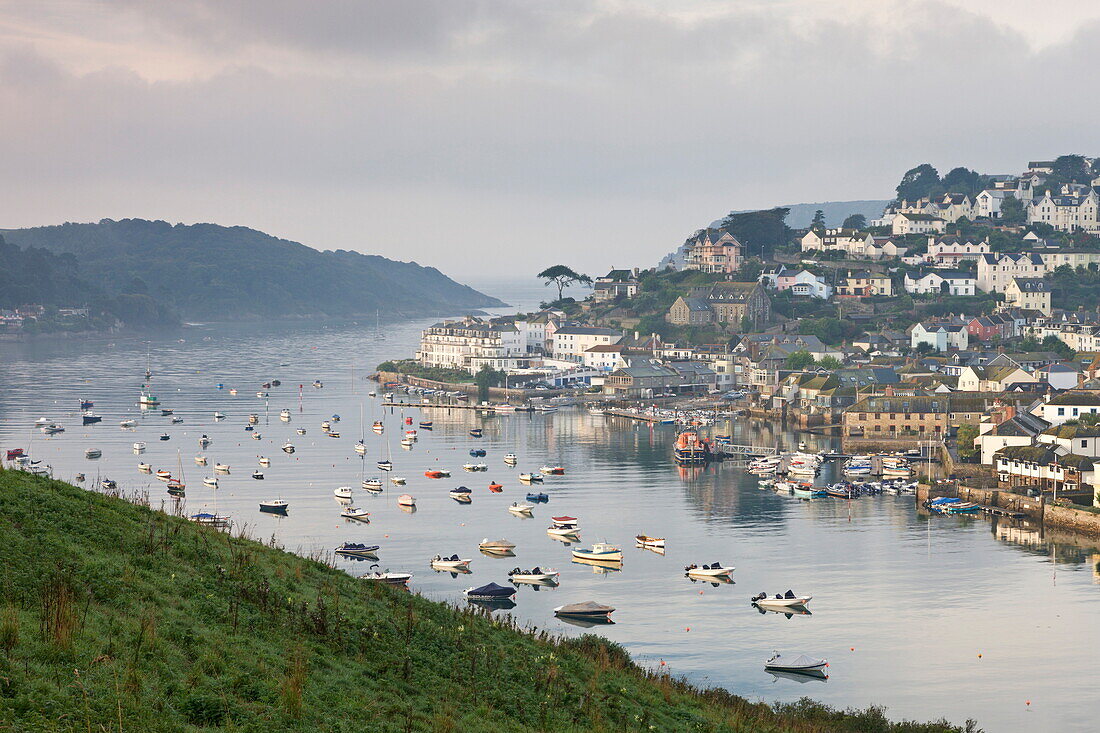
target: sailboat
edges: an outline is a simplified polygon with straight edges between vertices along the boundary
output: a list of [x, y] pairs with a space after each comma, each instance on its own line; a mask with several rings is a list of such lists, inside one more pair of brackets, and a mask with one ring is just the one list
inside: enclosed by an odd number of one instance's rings
[[185, 491], [184, 475], [182, 467], [182, 458], [179, 450], [177, 450], [177, 458], [178, 470], [180, 479], [168, 479], [166, 486], [168, 493], [174, 496], [180, 496], [184, 495]]
[[[384, 471], [393, 471], [392, 457], [392, 453], [384, 459], [382, 459], [382, 444], [380, 441], [380, 459], [377, 463], [378, 469]], [[385, 447], [390, 451], [390, 443], [388, 439], [385, 442]]]
[[361, 456], [365, 455], [367, 449], [365, 443], [364, 426], [363, 406], [361, 402], [360, 407], [360, 437], [357, 443], [354, 447], [356, 453]]

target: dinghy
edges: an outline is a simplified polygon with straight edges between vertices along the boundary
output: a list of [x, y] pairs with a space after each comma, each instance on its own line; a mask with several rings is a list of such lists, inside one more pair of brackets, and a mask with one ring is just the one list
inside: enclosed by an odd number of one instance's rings
[[260, 470], [254, 470], [251, 475], [252, 478], [258, 480], [264, 480], [265, 476]]
[[828, 666], [826, 659], [818, 659], [804, 654], [785, 656], [776, 651], [772, 657], [765, 662], [764, 669], [770, 671], [778, 671], [796, 673], [823, 673]]
[[644, 548], [657, 549], [665, 549], [665, 538], [652, 537], [642, 534], [635, 537], [637, 546]]
[[728, 577], [734, 570], [735, 566], [725, 566], [718, 562], [707, 565], [700, 566], [693, 563], [685, 568], [685, 576], [703, 578], [722, 577]]
[[514, 503], [507, 509], [514, 514], [530, 514], [535, 506], [531, 504], [518, 503]]
[[204, 477], [202, 481], [203, 485], [213, 488], [218, 488], [218, 479], [215, 477]]
[[194, 462], [198, 465], [203, 466], [207, 466], [207, 460], [206, 456], [202, 455], [198, 455], [194, 457]]
[[808, 604], [813, 596], [797, 596], [789, 589], [785, 594], [777, 594], [773, 597], [769, 598], [765, 593], [762, 593], [752, 599], [752, 603], [757, 606], [776, 607], [787, 607], [804, 606]]
[[346, 557], [376, 558], [376, 553], [379, 548], [377, 545], [370, 546], [360, 543], [345, 542], [333, 550], [335, 554]]
[[217, 473], [230, 474], [230, 467], [228, 464], [224, 464], [216, 463], [213, 470]]
[[150, 464], [142, 462], [138, 464], [137, 468], [139, 472], [146, 473], [151, 473], [152, 468]]
[[568, 604], [554, 608], [555, 616], [562, 617], [568, 617], [610, 622], [610, 615], [616, 608], [591, 601], [588, 601], [580, 603]]

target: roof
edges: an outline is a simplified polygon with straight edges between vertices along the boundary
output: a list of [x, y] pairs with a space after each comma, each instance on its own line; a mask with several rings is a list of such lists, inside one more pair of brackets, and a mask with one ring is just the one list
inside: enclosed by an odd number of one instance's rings
[[[898, 413], [957, 413], [962, 412], [979, 413], [985, 411], [988, 398], [984, 397], [957, 396], [953, 395], [915, 396], [878, 396], [864, 398], [848, 409], [847, 412]], [[964, 395], [974, 393], [955, 393]]]
[[1055, 406], [1100, 406], [1100, 394], [1094, 392], [1074, 391], [1070, 391], [1061, 394], [1053, 398], [1045, 404]]
[[1062, 439], [1093, 438], [1100, 437], [1100, 425], [1068, 424], [1050, 427], [1042, 431], [1042, 435], [1048, 435]]
[[903, 213], [898, 215], [900, 215], [912, 221], [943, 221], [942, 219], [928, 214], [910, 213]]
[[585, 351], [588, 353], [618, 353], [627, 348], [621, 344], [600, 344], [591, 347]]
[[557, 329], [554, 335], [591, 335], [622, 336], [621, 331], [614, 329], [597, 327], [577, 326], [568, 326]]
[[685, 304], [689, 311], [700, 312], [708, 312], [711, 310], [710, 306], [705, 299], [697, 297], [687, 297], [681, 296], [679, 299]]
[[1008, 446], [996, 451], [995, 456], [1008, 460], [1044, 465], [1056, 464], [1083, 471], [1091, 471], [1097, 459], [1073, 454], [1067, 454], [1060, 457], [1052, 448], [1041, 445], [1032, 445], [1030, 446]]
[[1049, 284], [1044, 280], [1040, 278], [1029, 278], [1013, 277], [1012, 282], [1020, 291], [1033, 292], [1050, 292]]
[[966, 368], [972, 370], [979, 379], [987, 381], [1001, 381], [1013, 375], [1017, 372], [1022, 370], [1016, 367], [1008, 366], [975, 366], [971, 365]]

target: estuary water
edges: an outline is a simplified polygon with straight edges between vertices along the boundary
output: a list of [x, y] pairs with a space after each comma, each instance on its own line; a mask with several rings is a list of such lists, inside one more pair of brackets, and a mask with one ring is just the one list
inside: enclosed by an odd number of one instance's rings
[[[187, 511], [216, 508], [260, 538], [274, 537], [287, 549], [302, 553], [329, 551], [344, 540], [378, 544], [381, 568], [413, 572], [412, 589], [434, 599], [460, 601], [462, 589], [494, 581], [504, 585], [511, 567], [551, 567], [562, 572], [558, 588], [519, 587], [513, 615], [563, 635], [586, 631], [553, 618], [554, 606], [590, 599], [615, 606], [615, 624], [593, 630], [624, 645], [642, 665], [661, 665], [702, 685], [719, 685], [752, 699], [790, 701], [806, 695], [836, 706], [884, 705], [890, 717], [976, 719], [986, 731], [1095, 730], [1100, 674], [1095, 659], [1100, 646], [1100, 550], [1085, 542], [1053, 542], [1031, 529], [981, 518], [925, 517], [908, 496], [802, 502], [758, 488], [756, 480], [731, 463], [683, 472], [670, 461], [675, 430], [596, 416], [575, 408], [552, 413], [487, 416], [462, 410], [383, 409], [365, 376], [382, 360], [412, 355], [425, 321], [398, 323], [197, 325], [162, 339], [111, 338], [0, 343], [0, 449], [24, 447], [62, 479], [112, 477], [125, 490], [148, 490], [154, 506], [172, 507], [163, 484], [135, 469], [139, 461], [185, 474]], [[603, 572], [570, 561], [570, 548], [546, 536], [550, 515], [578, 516], [583, 546], [606, 539], [626, 552], [622, 571]], [[775, 678], [762, 669], [773, 650], [828, 658], [828, 681]], [[793, 448], [805, 437], [748, 418], [713, 426], [740, 442]], [[548, 477], [541, 489], [551, 497], [524, 520], [506, 510], [528, 492], [516, 476], [548, 463], [566, 467], [565, 476]], [[811, 615], [762, 614], [750, 607], [750, 596], [788, 590], [812, 595]], [[735, 564], [734, 583], [717, 587], [684, 578], [686, 563]], [[372, 513], [369, 524], [345, 523], [331, 491], [342, 484], [354, 487], [356, 504]], [[147, 367], [160, 402], [185, 420], [174, 425], [158, 411], [140, 411], [136, 403]], [[436, 553], [473, 558], [471, 576], [434, 573], [427, 564]], [[435, 421], [409, 451], [398, 446], [404, 416]], [[492, 558], [477, 552], [481, 539], [506, 538], [517, 545], [515, 558]], [[638, 532], [668, 538], [665, 556], [633, 548]], [[259, 513], [258, 501], [279, 496], [291, 503], [287, 518]], [[79, 398], [93, 400], [103, 423], [82, 427], [77, 407]], [[408, 486], [394, 487], [374, 464], [389, 455]], [[216, 491], [201, 485], [215, 461], [232, 465]], [[62, 422], [67, 431], [49, 439], [32, 427], [39, 416]], [[372, 496], [358, 487], [363, 477], [382, 476], [386, 491]], [[459, 505], [446, 492], [459, 484], [474, 489], [472, 504]], [[340, 439], [323, 436], [320, 422], [339, 413]], [[415, 514], [400, 510], [395, 498], [406, 491], [418, 498]], [[262, 482], [249, 477], [261, 454], [272, 459]], [[259, 416], [258, 441], [243, 430], [250, 412]], [[486, 473], [464, 473], [460, 466], [471, 461], [490, 465]], [[261, 382], [282, 380], [266, 399], [256, 397]], [[426, 469], [450, 468], [451, 479], [428, 480]], [[366, 571], [368, 563], [338, 562], [354, 575]], [[834, 448], [828, 439], [810, 438], [811, 449]], [[363, 459], [352, 450], [361, 436], [369, 447]], [[298, 448], [290, 457], [278, 448], [289, 438]], [[98, 461], [84, 458], [86, 447], [104, 451]], [[386, 421], [382, 437], [369, 430], [378, 418]], [[139, 458], [130, 447], [137, 440], [149, 446]], [[139, 421], [133, 431], [118, 427], [125, 417]], [[516, 468], [502, 462], [505, 453], [518, 454]], [[214, 441], [205, 451], [196, 442], [202, 433]], [[498, 495], [486, 490], [491, 480], [505, 485]], [[484, 428], [481, 440], [468, 437], [470, 427]], [[486, 449], [486, 458], [469, 458], [474, 447]], [[282, 408], [291, 410], [290, 423], [278, 419]], [[194, 465], [201, 451], [211, 467]]]

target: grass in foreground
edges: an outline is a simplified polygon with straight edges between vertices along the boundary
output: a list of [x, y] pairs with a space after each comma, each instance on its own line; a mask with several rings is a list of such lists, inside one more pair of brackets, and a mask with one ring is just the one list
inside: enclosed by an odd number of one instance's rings
[[458, 609], [351, 577], [316, 560], [302, 558], [255, 541], [208, 529], [127, 501], [21, 473], [0, 471], [0, 729], [96, 731], [151, 730], [182, 731], [211, 726], [241, 731], [301, 730], [320, 731], [953, 731], [947, 723], [889, 723], [880, 709], [838, 712], [808, 700], [776, 708], [748, 702], [723, 690], [698, 690], [681, 681], [649, 673], [634, 665], [620, 646], [593, 635], [562, 641], [468, 609]]

